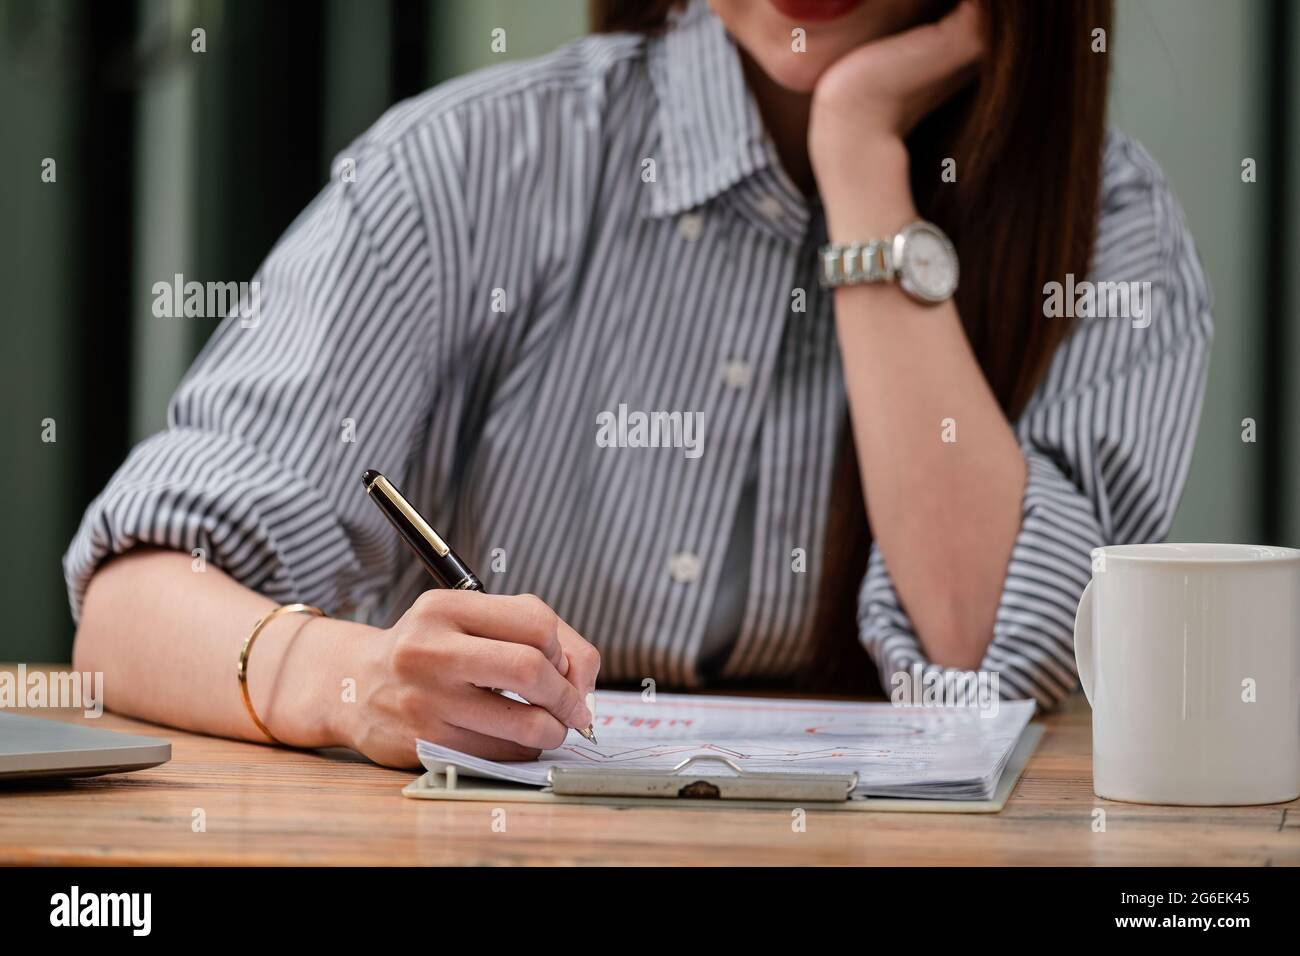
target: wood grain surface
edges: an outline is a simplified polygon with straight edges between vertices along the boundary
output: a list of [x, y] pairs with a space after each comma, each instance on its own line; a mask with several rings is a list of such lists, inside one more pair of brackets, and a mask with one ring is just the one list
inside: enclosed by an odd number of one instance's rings
[[[1091, 790], [1091, 730], [1087, 703], [1076, 697], [1046, 719], [1047, 732], [1006, 809], [998, 815], [807, 812], [806, 832], [795, 832], [789, 807], [760, 811], [692, 808], [678, 804], [664, 809], [465, 803], [405, 799], [398, 791], [417, 774], [377, 767], [348, 752], [298, 752], [195, 735], [106, 714], [90, 724], [106, 729], [164, 737], [173, 741], [172, 761], [152, 770], [84, 780], [0, 785], [0, 864], [359, 865], [791, 865], [1300, 865], [1300, 803], [1238, 808], [1149, 807], [1101, 800]], [[25, 712], [67, 721], [85, 720], [79, 711]], [[1094, 809], [1105, 809], [1105, 832], [1094, 830]], [[195, 833], [196, 810], [201, 810], [207, 829]], [[493, 829], [493, 820], [504, 820], [504, 833]]]

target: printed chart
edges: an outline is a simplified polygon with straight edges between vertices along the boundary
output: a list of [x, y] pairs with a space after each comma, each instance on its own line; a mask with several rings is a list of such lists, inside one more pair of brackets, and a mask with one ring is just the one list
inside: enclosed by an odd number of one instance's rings
[[419, 754], [426, 767], [434, 771], [453, 763], [461, 772], [540, 786], [546, 785], [552, 767], [574, 767], [669, 771], [695, 756], [722, 756], [744, 770], [771, 772], [855, 773], [858, 777], [857, 794], [868, 795], [983, 799], [990, 793], [1035, 708], [1031, 701], [1004, 701], [988, 712], [972, 708], [901, 707], [886, 703], [853, 703], [661, 694], [648, 701], [636, 693], [601, 693], [595, 746], [573, 732], [562, 746], [531, 762], [500, 762], [484, 760], [420, 740]]

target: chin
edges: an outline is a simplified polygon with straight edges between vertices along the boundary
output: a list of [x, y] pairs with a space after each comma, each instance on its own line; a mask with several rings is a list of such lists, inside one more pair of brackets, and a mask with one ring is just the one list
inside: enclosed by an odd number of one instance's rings
[[818, 80], [832, 61], [814, 57], [807, 53], [794, 53], [789, 49], [788, 40], [782, 47], [774, 50], [770, 49], [748, 50], [756, 65], [776, 84], [792, 92], [806, 94], [812, 92]]
[[[839, 58], [862, 44], [905, 28], [917, 22], [929, 0], [750, 0], [709, 0], [710, 5], [735, 40], [771, 80], [785, 89], [798, 93], [811, 93], [819, 78]], [[792, 31], [796, 28], [804, 29], [805, 51], [792, 51]], [[798, 16], [797, 11], [806, 8], [810, 16]]]

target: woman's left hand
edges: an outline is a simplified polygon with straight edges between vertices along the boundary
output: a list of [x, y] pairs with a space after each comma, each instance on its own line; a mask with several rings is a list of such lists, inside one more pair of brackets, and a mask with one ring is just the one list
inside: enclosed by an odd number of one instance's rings
[[926, 24], [862, 45], [834, 62], [820, 77], [813, 92], [809, 133], [809, 154], [822, 194], [839, 187], [858, 188], [872, 176], [872, 160], [880, 155], [898, 155], [902, 142], [920, 120], [972, 79], [985, 47], [981, 10], [975, 0], [964, 0], [950, 13], [935, 23]]

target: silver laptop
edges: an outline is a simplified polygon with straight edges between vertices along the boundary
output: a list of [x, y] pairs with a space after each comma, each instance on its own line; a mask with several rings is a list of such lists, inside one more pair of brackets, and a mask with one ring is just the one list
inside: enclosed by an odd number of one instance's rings
[[84, 777], [149, 768], [167, 762], [171, 756], [170, 741], [92, 728], [79, 723], [72, 723], [0, 712], [0, 782], [21, 779], [47, 777]]

